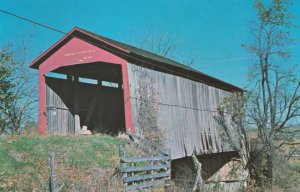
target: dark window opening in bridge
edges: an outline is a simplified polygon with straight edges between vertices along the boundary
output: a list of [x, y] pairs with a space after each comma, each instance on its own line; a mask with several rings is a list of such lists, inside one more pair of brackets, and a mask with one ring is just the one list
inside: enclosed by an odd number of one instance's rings
[[50, 72], [45, 75], [47, 77], [51, 77], [61, 79], [67, 79], [67, 75], [65, 74], [58, 73], [52, 72]]
[[114, 88], [118, 88], [119, 86], [119, 84], [117, 83], [105, 81], [102, 81], [102, 86]]
[[85, 78], [81, 77], [79, 77], [79, 82], [84, 83], [97, 85], [98, 83], [98, 81], [94, 79]]

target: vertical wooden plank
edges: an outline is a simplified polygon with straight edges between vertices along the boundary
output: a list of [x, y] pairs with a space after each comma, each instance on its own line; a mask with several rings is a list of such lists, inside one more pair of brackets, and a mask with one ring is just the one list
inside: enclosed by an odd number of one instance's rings
[[172, 180], [171, 179], [171, 149], [167, 149], [168, 161], [165, 163], [169, 164], [169, 168], [168, 168], [167, 172], [169, 176], [168, 177], [168, 181]]
[[46, 83], [46, 117], [47, 115], [46, 119], [47, 117], [46, 123], [47, 127], [47, 131], [50, 135], [51, 133], [51, 127], [48, 125], [50, 124], [49, 120], [51, 111], [50, 110], [49, 106], [50, 104], [49, 100], [50, 92], [49, 87]]
[[74, 114], [75, 118], [74, 116], [75, 124], [75, 134], [79, 132], [81, 128], [80, 127], [80, 119], [79, 112], [80, 108], [79, 97], [79, 89], [78, 91], [79, 87], [78, 84], [79, 80], [78, 76], [74, 76], [74, 90], [75, 88], [74, 93], [75, 91], [74, 98], [74, 110], [75, 116]]
[[[119, 155], [121, 160], [120, 165], [121, 169], [125, 167], [127, 167], [127, 163], [126, 163], [122, 161], [122, 157], [125, 157], [126, 153], [125, 155], [125, 146], [124, 144], [120, 144], [119, 147]], [[127, 177], [127, 173], [122, 173], [122, 180]], [[129, 184], [125, 183], [125, 185], [124, 183], [125, 187]]]
[[[70, 109], [68, 109], [67, 112], [67, 122], [68, 134], [75, 134], [75, 127], [74, 120], [75, 116], [70, 112]], [[65, 94], [67, 95], [69, 95], [69, 94], [72, 90], [73, 89], [72, 84], [73, 84], [72, 79], [72, 75], [68, 74], [67, 75], [66, 90]], [[67, 103], [72, 103], [73, 98], [69, 96], [68, 96]]]

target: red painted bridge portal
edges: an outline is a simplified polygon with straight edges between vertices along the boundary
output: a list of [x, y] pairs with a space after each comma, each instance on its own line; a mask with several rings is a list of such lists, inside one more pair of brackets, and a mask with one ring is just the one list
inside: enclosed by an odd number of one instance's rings
[[[48, 132], [59, 134], [71, 134], [81, 127], [86, 126], [93, 131], [104, 131], [102, 129], [110, 127], [112, 129], [105, 132], [112, 132], [122, 130], [133, 131], [133, 126], [131, 112], [131, 108], [128, 79], [127, 66], [127, 61], [93, 44], [72, 36], [67, 35], [32, 63], [31, 67], [38, 67], [39, 73], [39, 130], [40, 134], [46, 134]], [[46, 76], [50, 72], [54, 72], [67, 75], [65, 79], [51, 78]], [[88, 82], [90, 81], [79, 82], [81, 78], [86, 78], [96, 80], [96, 86]], [[112, 83], [118, 86], [107, 86]]]

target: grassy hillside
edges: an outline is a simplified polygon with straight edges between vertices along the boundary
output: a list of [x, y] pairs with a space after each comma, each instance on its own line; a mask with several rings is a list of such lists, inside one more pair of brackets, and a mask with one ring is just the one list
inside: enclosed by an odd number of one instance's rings
[[118, 146], [123, 140], [104, 135], [96, 135], [92, 136], [72, 137], [60, 137], [56, 136], [40, 138], [31, 136], [9, 137], [0, 137], [0, 191], [47, 191], [49, 183], [49, 152], [54, 151], [55, 153], [57, 184], [61, 191], [68, 191], [72, 190], [81, 191], [93, 191], [102, 188], [110, 178], [114, 171], [114, 167], [118, 164]]
[[[49, 151], [55, 151], [55, 171], [57, 179], [57, 186], [60, 192], [65, 191], [123, 191], [123, 187], [119, 178], [113, 176], [119, 163], [118, 145], [124, 140], [104, 135], [91, 135], [93, 136], [69, 137], [56, 136], [46, 137], [29, 136], [7, 137], [0, 137], [0, 191], [49, 191]], [[298, 159], [289, 163], [290, 169], [283, 167], [284, 172], [279, 172], [279, 179], [277, 183], [281, 183], [279, 186], [291, 185], [298, 182], [292, 180], [292, 178], [298, 178], [300, 171], [300, 163]], [[187, 186], [180, 187], [174, 191], [185, 191]], [[294, 172], [287, 172], [292, 169]]]

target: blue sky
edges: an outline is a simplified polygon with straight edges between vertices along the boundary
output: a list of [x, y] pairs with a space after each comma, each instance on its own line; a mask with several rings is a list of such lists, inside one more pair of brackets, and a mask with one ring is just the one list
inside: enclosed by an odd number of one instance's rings
[[[141, 38], [147, 33], [163, 34], [170, 33], [178, 45], [180, 54], [175, 58], [181, 62], [184, 58], [195, 57], [199, 58], [194, 67], [203, 72], [239, 86], [245, 86], [247, 79], [247, 73], [248, 67], [252, 60], [251, 55], [241, 48], [241, 43], [246, 43], [250, 41], [249, 29], [250, 23], [255, 17], [255, 13], [253, 7], [254, 0], [184, 0], [126, 0], [111, 0], [107, 1], [101, 0], [46, 0], [0, 0], [0, 9], [2, 9], [56, 28], [63, 31], [67, 32], [75, 26], [83, 28], [107, 37], [131, 44], [135, 41]], [[62, 37], [62, 34], [57, 33], [9, 16], [0, 13], [0, 43], [13, 42], [17, 42], [24, 37], [28, 39], [30, 47], [29, 62]], [[300, 1], [293, 0], [291, 10], [295, 16], [295, 23], [300, 27]], [[300, 45], [295, 45], [290, 47], [294, 58], [288, 61], [292, 64], [300, 64]], [[300, 33], [299, 28], [293, 30], [292, 35], [300, 44]], [[296, 73], [300, 76], [300, 70], [298, 66]]]

